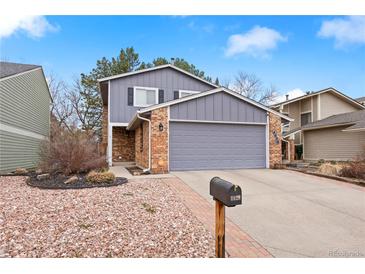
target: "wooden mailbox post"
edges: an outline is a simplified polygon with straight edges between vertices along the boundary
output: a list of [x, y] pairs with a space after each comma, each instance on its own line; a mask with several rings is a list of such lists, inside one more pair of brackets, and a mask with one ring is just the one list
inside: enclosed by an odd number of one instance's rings
[[215, 252], [217, 258], [225, 258], [225, 206], [232, 207], [242, 204], [242, 197], [241, 188], [237, 185], [235, 185], [218, 177], [213, 177], [210, 182], [210, 193], [215, 201], [215, 216], [216, 220], [215, 232], [216, 248]]

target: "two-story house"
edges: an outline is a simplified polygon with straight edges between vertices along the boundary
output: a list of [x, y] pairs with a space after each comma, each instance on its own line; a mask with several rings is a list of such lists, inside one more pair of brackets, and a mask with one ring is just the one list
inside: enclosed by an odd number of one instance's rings
[[109, 166], [118, 161], [133, 161], [146, 172], [161, 173], [178, 170], [228, 169], [241, 168], [267, 168], [281, 163], [281, 123], [293, 120], [287, 116], [269, 108], [228, 89], [217, 86], [170, 64], [117, 75], [98, 80], [104, 107], [103, 114], [103, 142], [107, 148], [106, 153]]
[[[297, 159], [312, 160], [326, 159], [330, 160], [335, 159], [339, 160], [350, 159], [354, 157], [361, 147], [363, 143], [363, 133], [350, 134], [337, 127], [337, 124], [327, 125], [326, 129], [322, 128], [317, 128], [310, 126], [318, 121], [337, 115], [354, 112], [365, 108], [362, 104], [333, 88], [329, 88], [314, 92], [309, 92], [305, 95], [295, 98], [286, 100], [270, 107], [294, 119], [294, 121], [283, 125], [283, 139], [284, 137], [283, 152], [284, 158], [292, 158], [295, 154]], [[292, 145], [290, 150], [290, 143], [294, 143], [295, 151]], [[358, 117], [357, 114], [352, 117]], [[325, 145], [326, 143], [331, 145]]]

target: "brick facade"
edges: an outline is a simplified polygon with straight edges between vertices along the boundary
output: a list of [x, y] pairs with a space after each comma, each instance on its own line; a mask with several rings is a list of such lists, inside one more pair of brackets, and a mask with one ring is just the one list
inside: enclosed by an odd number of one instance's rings
[[135, 159], [136, 165], [141, 167], [144, 168], [148, 168], [149, 137], [149, 127], [148, 122], [144, 121], [143, 122], [139, 127], [135, 129]]
[[112, 157], [113, 161], [134, 161], [135, 159], [135, 135], [132, 131], [127, 131], [125, 127], [113, 127], [112, 134]]
[[280, 165], [282, 162], [282, 143], [281, 138], [282, 140], [281, 125], [281, 118], [278, 116], [270, 112], [269, 115], [269, 162], [270, 168], [274, 168], [276, 165]]
[[[152, 155], [151, 160], [151, 173], [168, 173], [169, 167], [168, 168], [169, 163], [168, 154], [169, 154], [168, 149], [168, 137], [169, 139], [168, 133], [169, 129], [168, 114], [168, 108], [167, 107], [161, 108], [151, 111], [151, 154]], [[158, 130], [161, 123], [163, 126], [163, 131]]]

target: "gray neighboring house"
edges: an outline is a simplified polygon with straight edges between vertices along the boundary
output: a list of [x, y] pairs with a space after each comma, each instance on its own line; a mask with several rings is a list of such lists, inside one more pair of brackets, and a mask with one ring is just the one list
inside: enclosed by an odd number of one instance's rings
[[17, 168], [35, 168], [39, 159], [39, 150], [41, 141], [49, 137], [50, 129], [50, 107], [52, 99], [44, 73], [41, 66], [6, 62], [0, 62], [0, 173], [6, 173], [14, 171]]
[[356, 101], [363, 105], [365, 105], [365, 96], [363, 97], [362, 97], [355, 99]]
[[321, 159], [330, 160], [352, 160], [361, 154], [365, 152], [365, 109], [353, 112], [334, 115], [329, 117], [306, 125], [302, 127], [302, 130], [304, 138], [304, 160], [317, 160]]

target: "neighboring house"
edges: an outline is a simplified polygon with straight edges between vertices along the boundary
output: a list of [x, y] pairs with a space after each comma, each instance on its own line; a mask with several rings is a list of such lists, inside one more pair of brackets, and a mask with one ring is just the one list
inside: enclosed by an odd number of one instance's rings
[[[315, 92], [311, 92], [299, 97], [281, 102], [271, 106], [271, 108], [294, 119], [295, 120], [283, 126], [283, 135], [284, 139], [283, 152], [283, 158], [293, 160], [294, 154], [298, 155], [303, 148], [304, 137], [301, 128], [306, 125], [328, 117], [333, 115], [351, 112], [358, 110], [365, 109], [365, 106], [353, 99], [333, 88], [328, 88]], [[290, 145], [294, 142], [294, 146]]]
[[4, 62], [0, 62], [0, 173], [5, 173], [13, 171], [17, 168], [35, 168], [39, 159], [39, 151], [41, 141], [49, 137], [50, 123], [50, 105], [52, 100], [44, 74], [41, 66], [33, 65]]
[[304, 139], [304, 159], [309, 160], [317, 160], [321, 159], [332, 160], [352, 160], [364, 153], [365, 153], [365, 110], [357, 110], [359, 111], [335, 115], [329, 117], [306, 125], [302, 127]]
[[355, 99], [356, 101], [363, 105], [365, 105], [365, 97], [362, 97]]
[[164, 173], [177, 170], [227, 169], [242, 168], [264, 168], [281, 163], [281, 127], [282, 121], [292, 121], [288, 117], [230, 90], [220, 87], [169, 64], [148, 69], [118, 75], [98, 80], [104, 105], [103, 118], [103, 142], [107, 148], [107, 158], [110, 166], [117, 161], [135, 161], [138, 166], [153, 173]]

